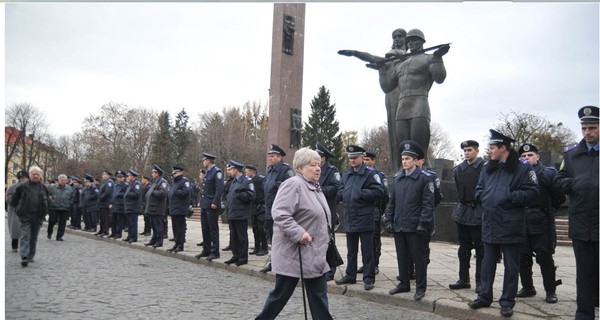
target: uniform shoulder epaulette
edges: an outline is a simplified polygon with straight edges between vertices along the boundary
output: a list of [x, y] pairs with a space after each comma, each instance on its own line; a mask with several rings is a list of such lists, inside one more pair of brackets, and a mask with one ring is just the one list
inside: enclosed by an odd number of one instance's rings
[[429, 177], [433, 175], [432, 174], [426, 170], [421, 170], [421, 173]]
[[366, 169], [370, 171], [374, 171], [374, 168], [373, 168], [366, 166]]
[[485, 160], [483, 164], [483, 166], [487, 166], [489, 164], [489, 160]]
[[579, 144], [573, 144], [575, 145], [568, 146], [565, 148], [563, 152], [568, 152], [574, 150], [577, 146]]

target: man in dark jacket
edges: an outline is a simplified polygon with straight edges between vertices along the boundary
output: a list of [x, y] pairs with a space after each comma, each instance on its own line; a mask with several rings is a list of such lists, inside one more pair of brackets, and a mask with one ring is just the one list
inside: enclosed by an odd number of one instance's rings
[[63, 237], [65, 232], [66, 223], [74, 196], [71, 186], [67, 184], [68, 179], [65, 174], [60, 174], [58, 177], [58, 183], [53, 185], [49, 189], [49, 209], [48, 234], [48, 239], [52, 238], [53, 229], [56, 223], [58, 223], [58, 227], [56, 239], [58, 241], [63, 241]]
[[253, 202], [252, 219], [252, 229], [254, 237], [254, 250], [249, 252], [249, 254], [255, 254], [258, 256], [263, 256], [268, 254], [268, 247], [265, 230], [264, 231], [265, 214], [264, 191], [263, 185], [265, 177], [262, 175], [258, 174], [256, 166], [250, 165], [246, 165], [245, 172], [254, 186], [255, 198]]
[[109, 235], [110, 223], [110, 208], [109, 208], [112, 197], [114, 182], [111, 177], [112, 177], [112, 173], [105, 169], [102, 173], [102, 177], [103, 181], [98, 188], [99, 192], [98, 199], [98, 203], [100, 226], [100, 230], [94, 235], [100, 236]]
[[229, 189], [227, 197], [227, 212], [230, 230], [232, 258], [223, 263], [228, 264], [235, 263], [236, 267], [248, 263], [248, 236], [247, 232], [248, 226], [248, 220], [252, 213], [252, 208], [255, 197], [254, 186], [251, 181], [244, 173], [244, 165], [231, 159], [229, 162], [231, 176], [232, 180]]
[[48, 212], [48, 190], [41, 180], [42, 170], [36, 166], [32, 166], [29, 170], [29, 179], [19, 183], [15, 188], [15, 191], [11, 199], [11, 205], [15, 207], [15, 211], [20, 221], [21, 229], [19, 252], [22, 259], [21, 264], [25, 268], [29, 262], [33, 262], [35, 256], [39, 232], [42, 221]]
[[127, 180], [128, 184], [123, 198], [124, 200], [124, 213], [128, 220], [128, 236], [122, 240], [130, 243], [137, 242], [138, 232], [138, 215], [144, 212], [143, 203], [142, 187], [140, 181], [136, 178], [139, 176], [138, 172], [133, 169], [128, 169]]
[[473, 309], [488, 307], [493, 301], [493, 285], [498, 257], [502, 253], [505, 269], [503, 291], [499, 301], [502, 316], [508, 317], [512, 316], [518, 285], [519, 258], [521, 245], [525, 242], [526, 225], [525, 220], [525, 209], [539, 194], [537, 178], [533, 169], [527, 161], [521, 161], [517, 152], [512, 146], [515, 140], [494, 130], [490, 130], [491, 135], [489, 143], [490, 153], [490, 160], [485, 164], [480, 176], [475, 195], [477, 201], [482, 205], [484, 212], [482, 219], [482, 240], [484, 244], [484, 259], [482, 265], [481, 290], [476, 300], [469, 302], [469, 306]]
[[167, 250], [171, 252], [179, 252], [184, 251], [184, 246], [186, 235], [186, 217], [190, 211], [192, 204], [191, 195], [192, 187], [190, 181], [185, 175], [185, 168], [181, 165], [177, 165], [172, 167], [173, 184], [170, 188], [168, 194], [169, 215], [171, 216], [174, 243], [173, 247]]
[[155, 248], [163, 246], [163, 235], [164, 229], [163, 222], [163, 218], [166, 214], [167, 197], [169, 186], [166, 180], [162, 176], [164, 171], [158, 164], [154, 164], [152, 172], [152, 176], [153, 180], [146, 195], [146, 205], [144, 213], [150, 216], [152, 224], [152, 237], [150, 241], [144, 244], [146, 246], [151, 246]]
[[195, 256], [197, 258], [205, 257], [210, 261], [220, 258], [219, 245], [219, 233], [218, 218], [221, 212], [221, 200], [224, 190], [224, 178], [222, 170], [215, 165], [216, 156], [208, 153], [203, 153], [203, 163], [206, 173], [202, 182], [202, 192], [200, 204], [201, 210], [201, 223], [203, 243], [203, 248], [201, 253]]
[[140, 213], [142, 213], [144, 223], [143, 230], [139, 235], [148, 236], [152, 235], [151, 234], [151, 219], [149, 215], [143, 214], [144, 211], [146, 206], [146, 196], [147, 192], [150, 187], [151, 178], [147, 176], [143, 176], [141, 181], [142, 189], [141, 198], [142, 196], [142, 208]]
[[399, 284], [388, 293], [392, 295], [410, 291], [409, 269], [411, 264], [415, 264], [416, 289], [414, 299], [421, 300], [425, 295], [427, 284], [427, 255], [426, 251], [427, 245], [427, 231], [433, 220], [434, 194], [434, 183], [429, 176], [425, 175], [417, 165], [418, 159], [424, 158], [424, 151], [415, 141], [405, 140], [400, 143], [402, 165], [403, 169], [395, 175], [390, 188], [390, 199], [385, 216], [388, 227], [394, 234], [399, 274]]
[[363, 161], [366, 150], [359, 146], [351, 145], [346, 148], [349, 160], [350, 167], [342, 176], [338, 197], [344, 204], [344, 227], [346, 234], [348, 252], [347, 257], [348, 263], [346, 269], [346, 275], [335, 283], [339, 285], [356, 283], [358, 244], [360, 238], [363, 263], [363, 275], [364, 289], [368, 291], [374, 288], [375, 277], [374, 273], [373, 234], [375, 230], [375, 222], [374, 213], [377, 200], [381, 199], [384, 193], [379, 175], [372, 169], [367, 167]]
[[111, 212], [111, 235], [106, 237], [111, 238], [120, 239], [122, 236], [122, 231], [124, 227], [123, 222], [123, 216], [125, 216], [124, 200], [124, 196], [128, 186], [127, 182], [125, 180], [125, 174], [122, 170], [117, 170], [116, 173], [117, 181], [113, 187], [113, 192], [110, 205], [109, 205]]
[[80, 206], [81, 194], [82, 187], [81, 186], [81, 181], [76, 176], [70, 176], [71, 185], [73, 192], [73, 200], [71, 204], [70, 213], [70, 224], [67, 228], [79, 230], [81, 229], [81, 223], [82, 211]]
[[83, 196], [82, 200], [84, 213], [85, 227], [85, 231], [91, 232], [95, 232], [97, 228], [98, 218], [98, 197], [99, 191], [94, 181], [94, 177], [86, 173], [85, 176], [85, 186], [83, 190]]
[[561, 190], [569, 196], [569, 236], [572, 240], [576, 263], [577, 308], [575, 319], [580, 320], [595, 319], [595, 309], [599, 304], [599, 245], [599, 165], [598, 161], [599, 147], [599, 108], [594, 106], [587, 106], [580, 109], [578, 113], [580, 119], [583, 138], [578, 144], [567, 148], [564, 153], [564, 159], [556, 178], [556, 182]]

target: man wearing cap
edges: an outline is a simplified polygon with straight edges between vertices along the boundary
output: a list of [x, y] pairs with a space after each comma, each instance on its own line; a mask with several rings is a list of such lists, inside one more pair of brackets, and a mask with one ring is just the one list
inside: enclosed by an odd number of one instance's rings
[[222, 170], [214, 164], [216, 156], [208, 153], [203, 153], [203, 165], [206, 171], [202, 184], [202, 193], [200, 205], [201, 209], [201, 223], [203, 243], [203, 248], [201, 253], [195, 256], [197, 258], [206, 257], [207, 260], [211, 261], [220, 257], [219, 246], [219, 229], [218, 222], [219, 210], [221, 207], [221, 200], [224, 190], [224, 176]]
[[124, 201], [124, 212], [128, 222], [128, 236], [123, 241], [131, 243], [138, 241], [138, 215], [144, 211], [143, 206], [142, 187], [140, 182], [137, 178], [139, 175], [137, 171], [130, 167], [127, 174], [127, 187], [123, 197]]
[[458, 250], [459, 272], [459, 280], [455, 283], [449, 285], [449, 289], [470, 289], [471, 285], [469, 271], [472, 252], [474, 248], [476, 257], [475, 266], [475, 292], [479, 293], [481, 289], [481, 266], [484, 255], [484, 248], [481, 239], [481, 219], [483, 211], [482, 205], [475, 201], [475, 191], [484, 162], [482, 158], [478, 157], [479, 149], [479, 142], [472, 140], [468, 140], [461, 143], [460, 147], [463, 151], [464, 157], [464, 161], [453, 169], [453, 174], [458, 197], [458, 202], [452, 213], [452, 217], [456, 223], [459, 246]]
[[[283, 158], [286, 154], [282, 148], [272, 143], [269, 147], [267, 158], [268, 166], [263, 187], [265, 195], [265, 231], [268, 243], [270, 244], [273, 236], [273, 219], [271, 213], [272, 206], [279, 187], [283, 181], [295, 175], [295, 173], [289, 165], [283, 161]], [[260, 272], [265, 273], [271, 271], [271, 262], [267, 266], [260, 270]]]
[[253, 203], [255, 196], [254, 186], [251, 181], [244, 173], [244, 165], [231, 159], [228, 164], [231, 168], [230, 172], [232, 180], [229, 189], [227, 197], [227, 212], [231, 238], [231, 244], [232, 258], [223, 263], [228, 264], [235, 263], [236, 267], [248, 263], [248, 236], [247, 232], [248, 226], [248, 220], [251, 216]]
[[114, 182], [111, 177], [112, 173], [105, 169], [102, 173], [102, 179], [103, 181], [98, 188], [99, 192], [98, 204], [100, 225], [100, 230], [94, 235], [101, 236], [105, 235], [107, 236], [109, 235], [110, 221], [110, 208], [109, 208], [112, 197]]
[[162, 176], [164, 171], [158, 164], [154, 164], [152, 172], [152, 183], [149, 188], [146, 195], [146, 201], [145, 214], [149, 215], [152, 223], [152, 236], [149, 242], [144, 244], [146, 246], [152, 246], [153, 248], [162, 247], [163, 243], [163, 232], [164, 234], [163, 218], [166, 214], [167, 206], [167, 196], [169, 188], [169, 184]]
[[48, 189], [49, 193], [49, 203], [48, 201], [50, 215], [49, 216], [48, 227], [47, 231], [48, 235], [48, 239], [52, 239], [53, 228], [58, 222], [58, 227], [56, 241], [63, 241], [66, 226], [66, 222], [74, 195], [73, 191], [70, 185], [67, 184], [68, 179], [65, 174], [60, 174], [58, 177], [58, 183], [53, 185]]
[[349, 145], [346, 149], [348, 155], [350, 167], [342, 176], [338, 197], [344, 203], [344, 228], [346, 232], [347, 248], [348, 248], [346, 274], [342, 279], [335, 281], [339, 285], [356, 283], [357, 267], [358, 243], [360, 238], [363, 267], [364, 290], [373, 290], [375, 282], [373, 248], [373, 234], [375, 230], [375, 219], [374, 215], [376, 202], [383, 197], [384, 193], [380, 177], [375, 171], [364, 164], [365, 149], [355, 145]]
[[556, 280], [556, 269], [553, 258], [556, 245], [556, 234], [554, 213], [566, 199], [564, 194], [552, 183], [558, 171], [553, 167], [547, 167], [542, 164], [537, 146], [531, 144], [524, 144], [519, 149], [520, 156], [531, 164], [536, 174], [540, 191], [539, 196], [526, 207], [526, 241], [523, 245], [520, 258], [519, 271], [521, 282], [523, 288], [517, 293], [516, 297], [530, 297], [536, 295], [532, 277], [533, 255], [536, 257], [536, 261], [540, 266], [546, 296], [545, 301], [549, 303], [557, 303], [556, 286], [563, 282]]
[[20, 223], [15, 211], [15, 207], [11, 203], [12, 196], [14, 195], [15, 189], [19, 182], [22, 182], [28, 179], [28, 171], [19, 171], [16, 176], [17, 176], [18, 182], [9, 187], [6, 193], [6, 201], [8, 206], [7, 214], [8, 212], [7, 221], [8, 229], [12, 240], [11, 245], [13, 253], [17, 251], [19, 247], [20, 229]]
[[[339, 190], [341, 182], [341, 176], [337, 167], [332, 164], [329, 160], [334, 156], [322, 143], [318, 142], [316, 144], [316, 150], [321, 157], [321, 174], [319, 178], [319, 184], [327, 201], [331, 214], [331, 222], [334, 230], [339, 225], [337, 211], [337, 202], [338, 204], [337, 194]], [[327, 273], [327, 280], [330, 281], [334, 279], [335, 272], [338, 268], [332, 268]], [[335, 243], [335, 237], [333, 239]]]
[[125, 215], [124, 200], [124, 196], [128, 186], [127, 182], [125, 180], [125, 174], [122, 170], [117, 170], [116, 173], [117, 180], [113, 187], [113, 192], [110, 205], [109, 205], [111, 212], [111, 235], [106, 237], [111, 238], [119, 239], [122, 237], [123, 223], [123, 218]]
[[385, 215], [386, 228], [393, 232], [394, 236], [399, 275], [399, 284], [388, 293], [392, 295], [410, 291], [409, 267], [414, 261], [415, 269], [416, 289], [414, 299], [418, 301], [424, 297], [427, 285], [426, 239], [428, 226], [432, 223], [433, 217], [434, 195], [434, 182], [427, 176], [423, 174], [417, 164], [417, 160], [424, 157], [425, 152], [415, 141], [405, 140], [400, 143], [400, 147], [402, 159], [402, 170], [395, 175], [390, 188], [390, 200]]
[[142, 200], [142, 209], [140, 212], [143, 216], [144, 225], [143, 230], [139, 235], [148, 236], [152, 235], [151, 234], [151, 225], [152, 225], [150, 216], [143, 214], [146, 206], [146, 198], [147, 192], [150, 187], [150, 181], [152, 180], [150, 177], [146, 176], [142, 176], [141, 184], [142, 186], [142, 194], [141, 192]]
[[70, 224], [68, 228], [77, 230], [81, 230], [81, 221], [82, 213], [80, 205], [81, 199], [81, 190], [82, 192], [81, 181], [75, 176], [71, 176], [70, 178], [74, 196], [73, 199], [70, 210], [71, 215], [71, 219]]
[[84, 231], [92, 232], [96, 232], [98, 220], [98, 197], [99, 191], [94, 182], [94, 177], [87, 173], [85, 173], [84, 187], [82, 191], [83, 216], [84, 218], [85, 227]]
[[577, 308], [575, 320], [595, 319], [595, 309], [599, 304], [599, 282], [598, 278], [599, 270], [598, 242], [599, 238], [599, 176], [598, 172], [599, 132], [599, 108], [595, 106], [585, 106], [579, 110], [583, 139], [576, 145], [566, 148], [563, 161], [556, 179], [559, 188], [565, 193], [569, 195], [569, 236], [572, 240], [576, 263]]
[[254, 186], [255, 196], [252, 208], [252, 229], [254, 237], [254, 249], [248, 253], [251, 254], [255, 254], [258, 256], [263, 256], [268, 254], [268, 246], [264, 227], [265, 219], [264, 187], [263, 187], [265, 176], [258, 174], [256, 166], [250, 165], [246, 165], [245, 169], [245, 173], [248, 177]]
[[531, 165], [526, 161], [521, 161], [517, 152], [512, 146], [515, 140], [494, 130], [490, 130], [489, 150], [490, 154], [490, 160], [484, 164], [476, 189], [475, 198], [482, 205], [484, 212], [482, 216], [482, 240], [484, 244], [484, 258], [482, 263], [481, 290], [476, 300], [469, 302], [469, 306], [473, 309], [489, 307], [493, 300], [493, 285], [498, 257], [502, 254], [505, 268], [502, 294], [499, 300], [502, 317], [512, 317], [518, 285], [518, 277], [520, 249], [526, 238], [525, 209], [538, 196], [539, 192], [537, 177]]
[[192, 205], [191, 194], [191, 184], [189, 180], [185, 175], [185, 168], [181, 165], [174, 165], [172, 169], [173, 185], [169, 188], [168, 199], [169, 214], [171, 217], [174, 243], [173, 247], [167, 250], [170, 252], [179, 252], [184, 251], [184, 245], [185, 241], [187, 224], [186, 223], [186, 217], [190, 211]]

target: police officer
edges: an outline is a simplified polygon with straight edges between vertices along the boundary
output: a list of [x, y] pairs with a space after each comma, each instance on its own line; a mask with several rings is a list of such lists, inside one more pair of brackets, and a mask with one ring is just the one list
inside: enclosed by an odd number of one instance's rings
[[521, 252], [519, 271], [521, 282], [523, 288], [517, 293], [516, 297], [530, 297], [537, 294], [533, 282], [532, 274], [533, 254], [536, 258], [536, 261], [540, 266], [544, 286], [546, 293], [545, 301], [549, 303], [557, 303], [556, 286], [563, 281], [556, 281], [556, 269], [552, 255], [556, 246], [556, 234], [554, 212], [566, 199], [563, 193], [552, 185], [557, 172], [554, 167], [545, 167], [541, 162], [537, 147], [532, 144], [524, 144], [519, 149], [520, 156], [532, 165], [536, 174], [540, 190], [539, 196], [526, 207], [526, 220], [527, 226], [526, 239]]
[[578, 144], [565, 149], [564, 156], [556, 181], [560, 189], [569, 196], [569, 236], [572, 240], [576, 264], [577, 308], [575, 319], [580, 320], [595, 319], [595, 308], [599, 305], [599, 284], [598, 280], [599, 270], [598, 244], [599, 238], [599, 190], [598, 186], [599, 180], [598, 168], [599, 136], [599, 108], [594, 106], [585, 106], [579, 110], [578, 114], [580, 119], [583, 138]]
[[68, 228], [77, 230], [81, 230], [81, 223], [82, 211], [80, 205], [82, 187], [81, 186], [81, 180], [75, 176], [70, 176], [71, 183], [71, 187], [72, 185], [74, 195], [73, 200], [71, 207], [71, 220], [70, 224]]
[[110, 223], [110, 210], [109, 206], [112, 199], [112, 194], [114, 185], [114, 181], [112, 179], [112, 173], [105, 169], [102, 173], [102, 177], [103, 181], [100, 185], [99, 189], [98, 208], [99, 210], [100, 228], [98, 232], [94, 235], [100, 236], [109, 235]]
[[539, 190], [535, 173], [528, 161], [521, 161], [517, 152], [512, 146], [515, 140], [494, 130], [490, 130], [489, 150], [491, 160], [484, 164], [476, 190], [476, 201], [480, 202], [483, 207], [485, 213], [482, 217], [482, 238], [484, 245], [484, 259], [482, 263], [481, 290], [476, 300], [469, 302], [469, 306], [473, 309], [477, 309], [490, 306], [493, 298], [492, 293], [498, 257], [502, 252], [505, 270], [503, 290], [499, 302], [502, 316], [507, 317], [512, 316], [518, 284], [518, 278], [520, 247], [525, 241], [526, 226], [525, 221], [525, 207], [538, 196]]
[[481, 239], [481, 218], [483, 210], [480, 204], [475, 201], [475, 189], [477, 185], [484, 162], [482, 158], [478, 157], [479, 149], [479, 142], [472, 140], [468, 140], [461, 143], [460, 146], [463, 151], [465, 160], [453, 169], [453, 174], [458, 196], [458, 202], [452, 213], [452, 217], [456, 223], [459, 246], [458, 250], [459, 270], [459, 280], [455, 283], [449, 285], [449, 289], [470, 289], [471, 285], [469, 272], [470, 266], [471, 250], [475, 250], [476, 259], [475, 270], [475, 292], [479, 293], [481, 289], [481, 266], [484, 255], [484, 248]]
[[125, 215], [124, 200], [124, 196], [128, 186], [127, 182], [125, 180], [125, 173], [120, 170], [116, 170], [116, 176], [117, 180], [113, 187], [113, 193], [110, 206], [111, 214], [111, 234], [107, 238], [112, 238], [119, 239], [122, 237], [123, 223], [123, 216]]
[[150, 216], [152, 228], [152, 237], [149, 242], [144, 244], [146, 246], [151, 246], [155, 248], [162, 247], [164, 238], [163, 235], [164, 229], [163, 222], [163, 218], [166, 214], [167, 206], [166, 206], [169, 187], [168, 183], [162, 176], [164, 171], [158, 164], [154, 164], [152, 172], [152, 182], [146, 194], [146, 205], [144, 213]]
[[168, 194], [168, 200], [169, 214], [171, 217], [174, 240], [174, 246], [166, 251], [172, 252], [179, 252], [184, 250], [184, 246], [187, 226], [186, 221], [186, 217], [189, 213], [192, 207], [192, 202], [191, 198], [192, 188], [190, 181], [185, 175], [185, 168], [181, 165], [174, 165], [172, 169], [173, 184], [170, 188]]
[[253, 202], [252, 219], [252, 229], [254, 237], [254, 249], [248, 253], [250, 254], [254, 254], [258, 256], [263, 256], [268, 254], [268, 246], [264, 227], [265, 217], [264, 188], [263, 187], [265, 176], [258, 174], [256, 166], [250, 165], [246, 165], [245, 169], [245, 173], [250, 179], [254, 186], [255, 198]]
[[138, 238], [138, 215], [144, 211], [143, 202], [142, 187], [140, 182], [137, 178], [140, 174], [131, 167], [128, 171], [127, 178], [128, 185], [124, 195], [124, 212], [128, 222], [128, 236], [122, 240], [130, 243], [137, 242]]
[[365, 149], [355, 145], [349, 145], [346, 149], [348, 155], [350, 167], [342, 176], [338, 197], [344, 204], [344, 227], [346, 232], [347, 248], [347, 260], [346, 275], [335, 283], [339, 285], [356, 283], [358, 244], [360, 238], [363, 263], [363, 274], [364, 290], [373, 290], [375, 280], [374, 269], [373, 244], [373, 234], [375, 230], [375, 219], [374, 214], [377, 201], [381, 199], [384, 193], [380, 176], [375, 171], [364, 164]]
[[[286, 154], [282, 148], [272, 143], [267, 154], [267, 161], [269, 165], [267, 169], [267, 173], [263, 187], [265, 195], [265, 231], [268, 243], [271, 243], [273, 232], [273, 221], [271, 213], [271, 209], [278, 189], [282, 182], [289, 178], [294, 176], [295, 174], [291, 167], [283, 161], [283, 158]], [[271, 271], [271, 262], [267, 266], [260, 270], [260, 272], [265, 273]]]
[[141, 185], [142, 183], [142, 208], [141, 212], [143, 215], [143, 219], [144, 223], [143, 232], [138, 234], [141, 235], [146, 236], [150, 236], [151, 234], [151, 219], [148, 215], [144, 214], [143, 213], [146, 206], [146, 196], [147, 192], [150, 187], [150, 184], [151, 178], [147, 176], [142, 176]]
[[418, 301], [424, 297], [427, 285], [427, 267], [426, 238], [428, 233], [427, 229], [432, 224], [434, 201], [434, 183], [429, 176], [425, 175], [417, 165], [417, 160], [424, 157], [424, 151], [417, 143], [411, 140], [405, 140], [400, 143], [402, 170], [395, 175], [390, 189], [390, 200], [385, 215], [386, 228], [394, 233], [394, 236], [400, 280], [398, 285], [393, 289], [389, 291], [390, 295], [410, 291], [409, 267], [414, 261], [415, 267], [416, 288], [414, 299]]
[[92, 232], [96, 232], [98, 219], [98, 205], [99, 191], [94, 182], [94, 177], [87, 173], [86, 172], [84, 176], [85, 182], [85, 186], [82, 193], [83, 195], [82, 201], [83, 207], [85, 228], [84, 231]]
[[205, 256], [207, 260], [211, 261], [220, 257], [219, 246], [219, 234], [218, 217], [220, 213], [221, 204], [221, 200], [224, 190], [224, 178], [222, 170], [214, 164], [216, 156], [208, 153], [203, 153], [203, 164], [206, 171], [202, 184], [202, 193], [200, 205], [201, 209], [201, 223], [203, 242], [203, 248], [200, 254], [194, 256], [199, 259]]
[[248, 219], [251, 217], [253, 204], [255, 197], [254, 186], [251, 181], [244, 173], [244, 165], [231, 159], [229, 162], [231, 176], [232, 180], [229, 189], [227, 197], [227, 215], [230, 229], [232, 258], [223, 263], [228, 264], [235, 263], [236, 267], [248, 263], [248, 236], [247, 232], [248, 226]]
[[[319, 178], [319, 184], [327, 201], [330, 210], [333, 229], [335, 229], [339, 223], [338, 220], [338, 216], [336, 210], [338, 201], [337, 196], [341, 182], [341, 176], [337, 167], [331, 164], [329, 160], [334, 156], [324, 145], [317, 141], [316, 146], [316, 150], [321, 157], [321, 174]], [[332, 268], [327, 273], [327, 280], [330, 281], [334, 279], [335, 272], [338, 268]], [[335, 237], [333, 237], [334, 243], [335, 241]]]

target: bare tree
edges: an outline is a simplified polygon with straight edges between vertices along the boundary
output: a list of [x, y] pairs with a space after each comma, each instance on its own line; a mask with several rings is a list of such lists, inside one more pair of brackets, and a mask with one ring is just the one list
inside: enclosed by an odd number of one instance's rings
[[428, 151], [428, 159], [446, 159], [458, 162], [461, 156], [457, 153], [449, 136], [438, 123], [432, 122], [430, 126], [430, 131], [431, 135], [430, 139], [430, 143]]
[[376, 161], [378, 169], [388, 174], [392, 174], [392, 163], [389, 146], [389, 137], [387, 125], [382, 125], [382, 126], [365, 129], [361, 135], [360, 145], [368, 151], [376, 153], [377, 155]]

